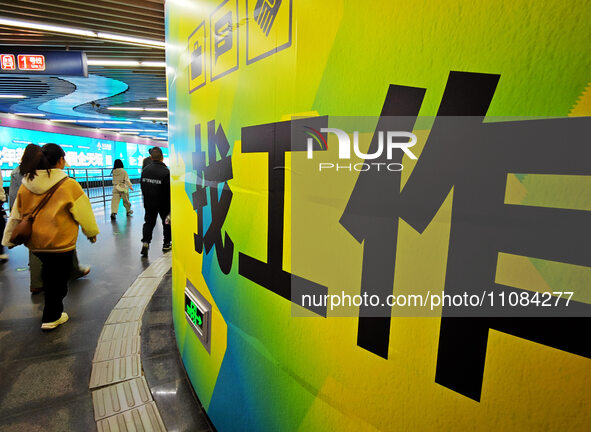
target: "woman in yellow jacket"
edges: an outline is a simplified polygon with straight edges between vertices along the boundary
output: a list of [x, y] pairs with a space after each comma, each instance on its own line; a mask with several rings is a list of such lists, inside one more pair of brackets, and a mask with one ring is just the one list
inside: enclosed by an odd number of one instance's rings
[[[45, 301], [41, 329], [50, 330], [68, 321], [68, 316], [63, 310], [63, 300], [67, 293], [67, 285], [72, 264], [72, 256], [76, 247], [79, 226], [90, 241], [94, 243], [99, 232], [89, 199], [75, 179], [67, 178], [55, 191], [53, 195], [40, 211], [35, 219], [32, 235], [25, 244], [42, 262], [42, 277], [45, 290]], [[56, 144], [50, 143], [45, 145], [36, 153], [21, 163], [21, 171], [24, 177], [9, 218], [2, 242], [5, 246], [14, 247], [10, 240], [15, 226], [27, 215], [32, 212], [51, 188], [67, 176], [63, 169], [65, 165], [65, 154], [62, 148]]]

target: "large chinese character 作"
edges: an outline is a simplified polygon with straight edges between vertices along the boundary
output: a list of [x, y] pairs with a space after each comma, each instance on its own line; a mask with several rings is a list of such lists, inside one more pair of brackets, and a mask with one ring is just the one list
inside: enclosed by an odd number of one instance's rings
[[[231, 159], [229, 154], [230, 147], [225, 133], [221, 125], [215, 130], [215, 121], [209, 121], [208, 126], [208, 150], [207, 160], [205, 152], [201, 151], [201, 124], [195, 125], [195, 146], [196, 150], [193, 154], [193, 167], [197, 174], [196, 190], [193, 194], [193, 206], [198, 218], [198, 232], [194, 235], [195, 249], [198, 253], [202, 253], [204, 248], [208, 254], [215, 245], [217, 259], [221, 270], [226, 274], [230, 272], [232, 265], [234, 246], [233, 242], [226, 231], [222, 241], [222, 228], [230, 207], [233, 195], [227, 181], [233, 178]], [[211, 213], [211, 222], [205, 232], [203, 213], [208, 204], [207, 192], [209, 192], [209, 209]], [[217, 159], [217, 151], [220, 155], [220, 160]], [[221, 195], [218, 189], [222, 184]]]
[[[400, 217], [419, 232], [424, 232], [453, 187], [451, 227], [445, 284], [445, 294], [480, 294], [486, 291], [521, 292], [516, 288], [495, 283], [498, 254], [502, 252], [521, 256], [591, 267], [591, 243], [578, 240], [591, 237], [591, 211], [504, 204], [508, 173], [536, 174], [591, 175], [591, 147], [584, 141], [591, 128], [591, 118], [569, 118], [483, 123], [499, 79], [499, 75], [451, 72], [435, 121], [424, 149], [402, 192], [393, 184], [384, 183], [384, 177], [372, 178], [362, 172], [341, 222], [359, 242], [365, 238], [363, 267], [374, 265], [365, 258], [395, 248], [397, 233], [392, 227], [388, 238], [378, 239], [375, 224], [362, 224], [363, 205], [372, 199], [368, 192], [371, 187], [388, 197], [390, 204], [382, 210], [393, 219]], [[473, 311], [463, 308], [443, 306], [435, 382], [475, 400], [480, 401], [489, 329], [495, 330], [586, 357], [591, 359], [591, 343], [574, 329], [589, 327], [590, 305], [574, 301], [567, 309], [565, 300], [559, 300], [553, 316], [532, 305], [510, 311], [498, 309]], [[358, 345], [385, 358], [388, 354], [390, 318], [384, 317], [359, 317]], [[420, 103], [424, 90], [395, 86], [388, 95], [408, 107], [407, 116]], [[375, 270], [385, 275], [380, 278], [372, 275], [380, 291], [392, 290], [394, 260]]]

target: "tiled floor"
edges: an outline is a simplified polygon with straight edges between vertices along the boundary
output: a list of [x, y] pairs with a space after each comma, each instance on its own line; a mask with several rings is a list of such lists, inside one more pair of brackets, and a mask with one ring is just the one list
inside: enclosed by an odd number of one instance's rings
[[170, 273], [165, 276], [144, 313], [141, 337], [141, 358], [145, 375], [160, 413], [168, 431], [182, 431], [201, 432], [213, 430], [206, 417], [188, 382], [179, 355], [176, 344], [172, 322], [171, 297], [172, 277]]
[[101, 205], [94, 207], [101, 232], [97, 244], [91, 245], [82, 235], [77, 243], [80, 262], [93, 266], [89, 276], [71, 283], [64, 307], [70, 316], [70, 321], [52, 332], [42, 332], [40, 328], [43, 294], [29, 294], [28, 253], [22, 246], [9, 251], [10, 261], [0, 265], [0, 430], [4, 432], [28, 431], [95, 431], [91, 394], [88, 387], [93, 357], [99, 334], [107, 317], [121, 296], [150, 262], [161, 255], [160, 246], [162, 241], [161, 226], [157, 225], [149, 259], [143, 259], [139, 256], [143, 211], [140, 201], [134, 201], [134, 217], [127, 219], [121, 207], [117, 221], [111, 222], [108, 211]]

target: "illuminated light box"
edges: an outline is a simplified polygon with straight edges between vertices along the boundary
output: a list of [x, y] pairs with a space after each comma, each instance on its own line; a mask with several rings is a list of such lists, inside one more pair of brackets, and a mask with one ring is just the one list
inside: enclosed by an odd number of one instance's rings
[[[132, 180], [140, 177], [143, 159], [149, 156], [149, 150], [152, 146], [128, 142], [81, 136], [0, 126], [0, 167], [4, 186], [8, 186], [11, 172], [19, 164], [26, 146], [33, 143], [41, 146], [49, 142], [55, 143], [61, 146], [66, 154], [66, 160], [70, 166], [70, 175], [83, 180], [86, 174], [86, 169], [90, 170], [103, 169], [104, 174], [109, 176], [115, 159], [121, 159]], [[164, 157], [164, 163], [168, 165], [169, 161], [169, 148], [161, 147]]]
[[185, 289], [185, 296], [184, 307], [185, 317], [194, 333], [205, 348], [209, 354], [211, 342], [210, 339], [211, 317], [211, 305], [188, 280]]
[[15, 59], [14, 55], [10, 54], [3, 54], [1, 55], [0, 56], [0, 66], [2, 70], [16, 70], [16, 66]]
[[26, 71], [45, 71], [45, 55], [33, 55], [25, 54], [23, 55], [18, 55], [18, 66], [19, 70]]

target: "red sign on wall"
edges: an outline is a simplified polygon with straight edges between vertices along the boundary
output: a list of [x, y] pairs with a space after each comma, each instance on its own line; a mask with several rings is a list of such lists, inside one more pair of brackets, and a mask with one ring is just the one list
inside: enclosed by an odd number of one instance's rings
[[28, 55], [18, 55], [18, 66], [20, 70], [28, 70], [41, 71], [45, 70], [45, 57], [42, 55], [32, 55], [26, 54]]
[[15, 70], [16, 68], [14, 55], [10, 54], [2, 54], [0, 57], [1, 68], [5, 70]]

